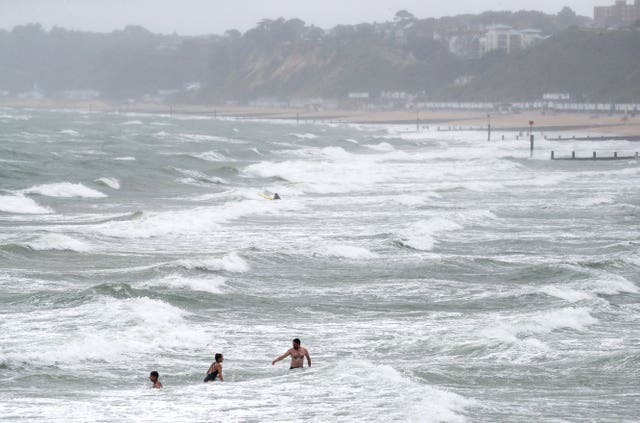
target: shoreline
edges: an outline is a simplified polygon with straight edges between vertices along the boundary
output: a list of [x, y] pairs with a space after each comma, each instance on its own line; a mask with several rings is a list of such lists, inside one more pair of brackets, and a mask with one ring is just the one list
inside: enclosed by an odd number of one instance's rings
[[302, 123], [313, 122], [356, 124], [418, 125], [422, 128], [436, 126], [442, 131], [487, 131], [487, 125], [491, 124], [491, 132], [529, 132], [529, 121], [534, 121], [533, 132], [564, 132], [573, 131], [582, 133], [640, 137], [640, 114], [634, 117], [617, 114], [611, 115], [603, 114], [547, 111], [513, 112], [493, 112], [489, 115], [484, 111], [460, 110], [390, 110], [386, 111], [340, 110], [311, 111], [288, 108], [275, 108], [244, 106], [224, 106], [174, 105], [147, 103], [120, 104], [100, 101], [83, 101], [71, 102], [42, 100], [38, 101], [21, 100], [0, 101], [0, 107], [43, 109], [69, 109], [102, 112], [179, 114], [254, 119], [291, 120]]

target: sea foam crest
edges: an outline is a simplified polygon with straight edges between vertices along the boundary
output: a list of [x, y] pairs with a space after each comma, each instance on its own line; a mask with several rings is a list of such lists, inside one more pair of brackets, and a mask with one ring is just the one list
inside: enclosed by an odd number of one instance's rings
[[120, 188], [120, 183], [116, 178], [110, 177], [103, 177], [95, 180], [97, 182], [107, 186], [115, 190], [121, 189]]
[[[332, 392], [338, 396], [354, 394], [362, 401], [366, 401], [370, 406], [380, 406], [388, 410], [389, 401], [400, 408], [392, 411], [393, 417], [388, 420], [431, 422], [445, 422], [461, 423], [468, 420], [464, 416], [466, 408], [476, 405], [476, 401], [465, 398], [460, 395], [419, 383], [403, 376], [399, 371], [388, 365], [375, 364], [367, 360], [361, 360], [345, 359], [336, 366], [336, 383]], [[370, 390], [371, 385], [378, 385], [380, 389]], [[361, 418], [372, 417], [364, 414]], [[416, 402], [416, 398], [422, 399]]]
[[205, 278], [199, 278], [189, 277], [175, 273], [173, 273], [159, 279], [147, 281], [140, 284], [141, 287], [163, 287], [181, 289], [187, 289], [195, 291], [202, 291], [217, 294], [222, 294], [222, 289], [226, 282], [225, 278], [215, 275]]
[[406, 246], [417, 250], [428, 251], [433, 249], [437, 242], [436, 235], [453, 231], [460, 230], [463, 226], [453, 221], [440, 217], [436, 217], [428, 220], [416, 222], [412, 224], [404, 231], [401, 243]]
[[322, 255], [331, 257], [351, 259], [356, 260], [363, 259], [363, 260], [376, 258], [378, 256], [369, 250], [363, 247], [347, 245], [332, 244], [325, 247], [319, 254]]
[[395, 196], [393, 200], [395, 202], [407, 206], [415, 206], [426, 205], [431, 204], [433, 199], [438, 199], [443, 197], [435, 192], [425, 192], [427, 193], [413, 194], [403, 194]]
[[525, 328], [531, 330], [543, 333], [547, 333], [562, 328], [568, 328], [580, 331], [590, 325], [597, 323], [599, 321], [591, 315], [591, 309], [584, 307], [579, 308], [565, 308], [557, 310], [553, 310], [534, 316], [530, 323], [524, 325]]
[[596, 323], [599, 321], [591, 315], [591, 309], [584, 307], [570, 307], [523, 315], [503, 321], [498, 324], [498, 328], [493, 328], [483, 331], [483, 335], [495, 338], [497, 333], [507, 334], [507, 336], [497, 336], [505, 340], [514, 342], [521, 336], [547, 334], [556, 330], [563, 329], [572, 329], [578, 331], [582, 331], [588, 326]]
[[63, 183], [57, 183], [34, 186], [22, 191], [23, 193], [38, 194], [53, 197], [71, 197], [94, 198], [103, 198], [107, 196], [101, 192], [87, 187], [80, 183], [61, 182]]
[[289, 133], [290, 136], [300, 139], [316, 139], [317, 137], [317, 135], [310, 133], [298, 134], [300, 133]]
[[[266, 161], [249, 165], [243, 171], [250, 176], [265, 178], [279, 177], [288, 181], [300, 184], [299, 188], [306, 192], [313, 192], [325, 194], [349, 192], [364, 189], [389, 178], [389, 175], [379, 171], [375, 163], [359, 160], [352, 160], [352, 155], [345, 152], [346, 156], [340, 160], [311, 161], [307, 160], [294, 160], [277, 163]], [[343, 155], [334, 149], [332, 154]]]
[[[74, 366], [83, 362], [99, 360], [114, 362], [125, 360], [132, 354], [145, 354], [149, 351], [162, 351], [187, 348], [199, 348], [206, 336], [204, 331], [193, 326], [185, 321], [186, 312], [163, 301], [146, 298], [121, 298], [104, 297], [78, 306], [52, 310], [44, 309], [15, 316], [13, 323], [27, 339], [38, 338], [38, 343], [25, 343], [22, 348], [7, 357], [9, 360], [35, 362], [50, 365], [63, 363]], [[52, 320], [67, 327], [67, 331], [43, 330], [52, 327]]]
[[4, 212], [20, 214], [42, 214], [51, 213], [54, 211], [47, 207], [41, 206], [32, 199], [20, 194], [16, 194], [16, 195], [0, 196], [0, 211]]
[[61, 134], [75, 136], [79, 135], [79, 133], [77, 131], [69, 129], [65, 129], [60, 131]]
[[52, 233], [39, 236], [32, 240], [25, 242], [24, 245], [33, 250], [39, 251], [54, 250], [66, 251], [87, 252], [91, 250], [91, 246], [87, 243], [66, 235]]
[[395, 149], [392, 145], [386, 142], [380, 142], [382, 143], [371, 145], [365, 145], [363, 146], [376, 151], [388, 152], [396, 150]]
[[591, 294], [573, 289], [567, 288], [563, 288], [551, 285], [540, 288], [540, 292], [544, 293], [550, 296], [558, 298], [571, 302], [577, 302], [594, 298]]
[[207, 206], [157, 212], [143, 212], [136, 220], [118, 221], [112, 221], [92, 226], [95, 231], [105, 236], [129, 238], [148, 238], [158, 236], [193, 234], [201, 234], [215, 231], [218, 224], [247, 215], [264, 214], [275, 214], [279, 212], [279, 205], [264, 201], [259, 201], [255, 190], [252, 197], [254, 200], [234, 201], [214, 206]]
[[204, 269], [212, 271], [223, 271], [235, 273], [243, 273], [250, 270], [249, 264], [240, 256], [234, 252], [226, 255], [219, 259], [188, 259], [179, 261], [179, 265], [180, 265], [188, 269]]
[[212, 162], [216, 162], [233, 161], [227, 157], [221, 153], [220, 153], [216, 151], [206, 151], [208, 152], [198, 153], [200, 154], [195, 154], [194, 157], [199, 158], [203, 160]]
[[601, 275], [599, 275], [597, 280], [588, 283], [588, 285], [595, 294], [614, 295], [621, 293], [632, 293], [636, 294], [640, 292], [640, 290], [637, 285], [620, 275], [612, 274], [603, 272]]

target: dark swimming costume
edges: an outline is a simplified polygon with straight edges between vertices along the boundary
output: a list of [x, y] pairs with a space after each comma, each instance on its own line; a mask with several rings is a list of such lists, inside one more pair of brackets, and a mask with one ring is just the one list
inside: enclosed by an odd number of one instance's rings
[[204, 382], [214, 381], [217, 378], [218, 374], [218, 370], [216, 370], [208, 374], [207, 375], [203, 381]]

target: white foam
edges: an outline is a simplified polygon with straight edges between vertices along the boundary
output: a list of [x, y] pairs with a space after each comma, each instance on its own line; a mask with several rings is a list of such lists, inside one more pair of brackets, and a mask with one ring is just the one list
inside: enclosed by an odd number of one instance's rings
[[24, 193], [37, 194], [53, 197], [70, 197], [93, 198], [102, 198], [107, 197], [105, 194], [87, 187], [80, 183], [61, 182], [63, 183], [55, 183], [36, 186], [23, 190]]
[[0, 196], [0, 211], [19, 214], [40, 214], [53, 213], [53, 210], [47, 207], [38, 205], [35, 201], [20, 194], [15, 194], [17, 195]]
[[92, 249], [90, 245], [85, 242], [66, 235], [51, 233], [50, 234], [42, 235], [32, 240], [25, 242], [24, 245], [36, 251], [57, 250], [65, 251], [86, 252], [90, 251]]
[[69, 135], [76, 136], [80, 134], [77, 131], [69, 129], [65, 129], [67, 130], [61, 130], [60, 133], [65, 135]]
[[637, 285], [620, 275], [606, 273], [602, 273], [597, 280], [588, 283], [589, 287], [594, 293], [608, 295], [615, 295], [621, 293], [632, 293], [636, 294], [640, 292], [640, 290]]
[[412, 206], [429, 205], [433, 203], [432, 199], [438, 199], [443, 197], [439, 194], [434, 192], [427, 192], [429, 193], [413, 194], [404, 194], [396, 196], [393, 199], [394, 202], [407, 206]]
[[359, 144], [359, 142], [357, 140], [348, 138], [349, 139], [345, 139], [344, 141], [355, 144]]
[[591, 309], [584, 307], [570, 307], [548, 311], [525, 314], [516, 317], [512, 316], [508, 319], [504, 318], [494, 327], [481, 331], [481, 336], [493, 339], [497, 339], [503, 342], [512, 343], [516, 343], [521, 342], [520, 337], [536, 335], [544, 335], [560, 329], [571, 329], [582, 332], [585, 328], [598, 322], [596, 318], [592, 317], [590, 313]]
[[291, 182], [299, 184], [298, 188], [304, 191], [326, 194], [333, 193], [343, 193], [360, 190], [373, 186], [377, 183], [392, 177], [387, 173], [381, 172], [374, 162], [363, 160], [352, 160], [352, 156], [341, 149], [331, 149], [323, 150], [323, 154], [331, 155], [335, 158], [342, 155], [343, 159], [318, 161], [304, 160], [287, 161], [278, 163], [265, 161], [247, 166], [243, 172], [250, 176], [265, 178], [279, 177]]
[[3, 113], [1, 115], [0, 113], [0, 118], [5, 119], [18, 120], [22, 121], [26, 121], [31, 119], [31, 116], [29, 115], [14, 115]]
[[373, 253], [369, 250], [363, 247], [347, 245], [342, 245], [334, 244], [327, 246], [318, 252], [319, 255], [357, 260], [363, 259], [361, 260], [372, 259], [378, 257], [377, 255]]
[[111, 177], [104, 177], [100, 178], [95, 180], [95, 181], [102, 184], [107, 186], [115, 190], [116, 190], [120, 189], [120, 185], [119, 181], [115, 178]]
[[338, 160], [343, 159], [347, 159], [353, 157], [353, 155], [347, 152], [344, 148], [340, 147], [336, 147], [332, 146], [333, 147], [325, 147], [320, 150], [322, 156], [332, 159]]
[[383, 142], [378, 144], [372, 145], [364, 145], [364, 147], [370, 148], [370, 149], [378, 151], [382, 151], [387, 152], [394, 151], [395, 149], [392, 145], [386, 142]]
[[595, 324], [599, 321], [591, 316], [589, 308], [581, 307], [583, 308], [566, 308], [545, 312], [532, 317], [530, 321], [522, 326], [522, 329], [538, 333], [548, 333], [555, 330], [563, 328], [569, 328], [578, 331], [582, 331], [588, 326]]
[[235, 273], [243, 273], [250, 270], [250, 266], [244, 259], [234, 252], [226, 255], [220, 259], [194, 259], [180, 260], [178, 264], [188, 269], [206, 269], [212, 271], [223, 271]]
[[[218, 224], [224, 223], [248, 215], [273, 214], [279, 214], [281, 209], [286, 206], [273, 202], [261, 201], [254, 190], [250, 200], [233, 201], [212, 206], [195, 207], [158, 212], [143, 212], [139, 218], [133, 220], [105, 222], [91, 227], [94, 231], [105, 236], [129, 238], [146, 238], [171, 235], [195, 235], [199, 236], [219, 230]], [[295, 203], [286, 203], [287, 210], [291, 208]]]
[[[340, 362], [332, 373], [336, 383], [334, 389], [340, 395], [355, 394], [351, 392], [338, 392], [342, 389], [355, 390], [356, 397], [362, 397], [363, 401], [375, 402], [379, 401], [378, 395], [383, 395], [401, 409], [395, 410], [398, 414], [394, 418], [403, 421], [436, 422], [463, 422], [467, 420], [464, 414], [466, 408], [476, 405], [475, 401], [454, 393], [418, 383], [407, 378], [391, 366], [372, 363], [365, 359], [358, 360], [346, 359]], [[396, 395], [401, 395], [404, 400], [395, 399]], [[370, 390], [370, 386], [378, 386], [378, 389]], [[368, 420], [372, 417], [369, 413]]]
[[187, 289], [195, 291], [200, 291], [209, 292], [215, 294], [221, 294], [226, 281], [222, 276], [213, 275], [207, 278], [198, 278], [188, 277], [178, 274], [171, 274], [159, 279], [147, 281], [140, 284], [141, 287], [162, 287], [182, 289]]
[[214, 162], [233, 161], [221, 153], [214, 151], [208, 151], [203, 153], [202, 153], [194, 155], [194, 156], [203, 160]]
[[225, 143], [231, 141], [229, 138], [211, 135], [201, 134], [192, 134], [182, 133], [178, 135], [182, 138], [187, 139], [192, 141], [205, 142], [212, 141], [219, 142], [223, 142]]
[[138, 160], [134, 157], [129, 156], [125, 156], [123, 157], [118, 157], [114, 158], [114, 160], [121, 161], [134, 161]]
[[317, 137], [318, 136], [310, 133], [299, 134], [297, 133], [290, 133], [289, 135], [299, 139], [316, 139]]
[[611, 196], [601, 196], [595, 195], [597, 196], [591, 197], [582, 198], [576, 201], [576, 204], [583, 207], [591, 207], [600, 205], [604, 205], [611, 204], [615, 203], [615, 197]]
[[455, 222], [441, 217], [436, 217], [431, 219], [417, 222], [410, 225], [403, 233], [402, 243], [411, 248], [424, 251], [431, 251], [437, 243], [435, 236], [443, 233], [460, 230], [462, 226]]
[[[19, 339], [31, 339], [38, 338], [38, 342], [18, 343], [6, 356], [9, 360], [21, 362], [27, 361], [47, 365], [64, 365], [75, 366], [83, 362], [105, 361], [110, 362], [129, 361], [131, 354], [147, 354], [150, 350], [159, 353], [169, 350], [200, 347], [205, 336], [204, 332], [187, 323], [184, 318], [187, 313], [162, 301], [146, 298], [120, 298], [104, 297], [95, 301], [74, 307], [36, 310], [22, 315], [13, 315], [14, 332]], [[53, 320], [56, 325], [64, 326], [66, 330], [55, 330], [43, 332], [43, 328], [51, 328]]]
[[135, 125], [142, 125], [143, 123], [139, 120], [130, 120], [132, 121], [127, 121], [120, 124], [124, 125], [128, 125], [126, 126]]
[[544, 293], [551, 296], [565, 300], [571, 302], [577, 302], [592, 299], [593, 295], [580, 291], [574, 289], [566, 288], [561, 288], [556, 286], [548, 285], [540, 289], [540, 292]]

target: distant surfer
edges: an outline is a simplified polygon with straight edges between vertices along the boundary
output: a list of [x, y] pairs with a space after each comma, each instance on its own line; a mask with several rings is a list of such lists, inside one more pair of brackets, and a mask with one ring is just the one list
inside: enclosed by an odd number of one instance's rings
[[279, 195], [277, 194], [279, 193], [274, 193], [273, 200], [279, 200], [281, 199]]
[[211, 365], [207, 371], [207, 374], [203, 381], [204, 382], [214, 381], [217, 379], [224, 381], [222, 370], [223, 354], [219, 353], [215, 353], [215, 361]]
[[159, 373], [156, 371], [151, 371], [150, 374], [149, 378], [153, 385], [152, 384], [152, 388], [156, 388], [158, 389], [163, 388], [163, 386], [161, 382], [159, 380]]
[[311, 361], [309, 353], [306, 348], [301, 346], [301, 342], [299, 338], [295, 338], [292, 342], [293, 347], [283, 354], [272, 361], [272, 365], [275, 365], [275, 363], [282, 360], [288, 356], [292, 356], [291, 357], [290, 369], [301, 368], [304, 366], [304, 358], [306, 357], [308, 363], [308, 367], [311, 367]]

